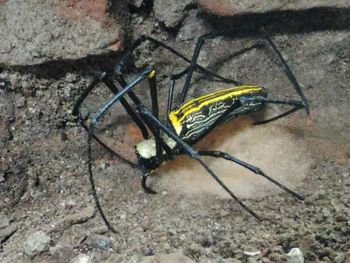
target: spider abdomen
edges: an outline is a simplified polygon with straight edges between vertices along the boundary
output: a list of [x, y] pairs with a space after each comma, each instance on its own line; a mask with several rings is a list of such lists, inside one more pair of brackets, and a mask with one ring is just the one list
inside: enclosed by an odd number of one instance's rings
[[241, 98], [243, 97], [260, 96], [266, 96], [266, 92], [264, 88], [257, 86], [239, 86], [222, 90], [203, 96], [191, 100], [169, 113], [169, 121], [179, 137], [188, 142], [196, 141], [202, 137], [219, 123], [243, 114], [259, 110], [263, 106], [262, 103], [248, 104], [242, 103]]

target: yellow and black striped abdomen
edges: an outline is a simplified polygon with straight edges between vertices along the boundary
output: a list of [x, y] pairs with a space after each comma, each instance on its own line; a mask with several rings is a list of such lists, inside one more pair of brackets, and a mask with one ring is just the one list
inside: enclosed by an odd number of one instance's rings
[[[256, 86], [238, 86], [231, 88], [222, 90], [203, 96], [191, 100], [173, 111], [169, 115], [169, 120], [178, 136], [188, 142], [195, 141], [215, 126], [219, 121], [223, 121], [241, 114], [255, 111], [261, 108], [261, 103], [253, 105], [254, 107], [247, 105], [242, 105], [240, 98], [243, 96], [266, 96], [266, 92], [262, 87]], [[227, 114], [229, 109], [229, 114]]]

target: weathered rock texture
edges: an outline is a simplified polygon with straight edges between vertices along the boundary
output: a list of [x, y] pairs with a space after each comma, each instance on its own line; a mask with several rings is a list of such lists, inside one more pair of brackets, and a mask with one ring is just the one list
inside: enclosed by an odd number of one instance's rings
[[199, 4], [202, 9], [209, 13], [221, 16], [229, 16], [240, 15], [250, 13], [262, 13], [275, 11], [296, 10], [304, 10], [314, 8], [325, 8], [323, 7], [337, 8], [350, 7], [350, 1], [346, 0], [330, 1], [331, 0], [308, 1], [302, 1], [296, 0], [292, 1], [284, 0], [270, 0], [266, 1], [252, 0], [218, 0], [214, 1], [208, 0], [199, 0]]
[[107, 0], [90, 1], [86, 0], [68, 0], [64, 1], [58, 0], [38, 0], [28, 1], [12, 0], [14, 1], [3, 2], [0, 11], [0, 64], [11, 65], [30, 65], [42, 63], [53, 60], [65, 59], [77, 59], [92, 55], [102, 54], [111, 50], [117, 51], [122, 48], [122, 30], [120, 25], [114, 20], [110, 19], [108, 12]]
[[192, 4], [194, 4], [194, 0], [173, 1], [161, 0], [155, 0], [154, 3], [154, 10], [155, 16], [159, 21], [163, 22], [166, 27], [175, 27], [179, 25], [182, 21], [184, 17], [184, 10]]

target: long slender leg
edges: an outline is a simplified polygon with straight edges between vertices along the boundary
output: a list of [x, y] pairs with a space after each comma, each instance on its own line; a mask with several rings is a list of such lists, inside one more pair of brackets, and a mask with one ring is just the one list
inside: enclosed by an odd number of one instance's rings
[[92, 144], [91, 146], [93, 135], [94, 137], [93, 132], [92, 130], [88, 130], [88, 134], [87, 143], [88, 147], [87, 149], [88, 161], [88, 165], [89, 179], [91, 186], [93, 195], [96, 205], [97, 208], [104, 222], [108, 229], [114, 233], [116, 233], [118, 232], [114, 229], [105, 215], [101, 205], [98, 198], [96, 190], [95, 183], [93, 178], [92, 163]]
[[198, 153], [202, 156], [209, 156], [218, 158], [222, 158], [236, 163], [248, 169], [258, 175], [260, 175], [264, 177], [282, 189], [286, 191], [292, 195], [296, 198], [300, 200], [304, 200], [304, 197], [303, 197], [294, 191], [288, 188], [275, 180], [264, 173], [261, 169], [236, 158], [232, 156], [227, 153], [219, 151], [198, 151]]
[[146, 78], [147, 78], [152, 71], [153, 70], [149, 68], [145, 68], [135, 80], [130, 83], [119, 92], [102, 107], [98, 110], [96, 114], [92, 120], [91, 124], [94, 125], [103, 117], [110, 108], [112, 106], [118, 101], [133, 88], [139, 83]]
[[174, 89], [175, 84], [177, 79], [181, 78], [183, 76], [188, 72], [189, 68], [188, 66], [187, 68], [180, 72], [171, 76], [169, 79], [168, 84], [168, 93], [167, 110], [167, 117], [172, 110], [173, 99]]
[[168, 89], [167, 106], [167, 116], [169, 116], [169, 115], [172, 110], [173, 96], [174, 92], [175, 80], [171, 78], [170, 78], [168, 82]]
[[157, 194], [157, 192], [153, 190], [153, 189], [148, 186], [147, 186], [146, 182], [148, 177], [150, 173], [148, 171], [144, 173], [143, 173], [141, 181], [142, 188], [147, 192], [145, 193], [153, 194]]
[[[91, 133], [92, 138], [96, 141], [104, 148], [118, 158], [118, 159], [134, 168], [136, 167], [136, 164], [135, 164], [121, 156], [110, 148], [94, 134], [91, 132], [85, 123], [83, 118], [80, 115], [79, 110], [83, 102], [94, 88], [101, 80], [106, 78], [106, 74], [102, 73], [100, 77], [101, 78], [95, 78], [92, 82], [83, 92], [78, 99], [72, 111], [72, 115], [77, 117], [78, 122], [79, 122], [84, 129], [89, 133]], [[129, 114], [131, 112], [130, 107], [125, 99], [124, 101], [123, 99], [123, 107], [124, 105], [126, 110]], [[148, 136], [148, 133], [145, 134], [145, 128], [143, 124], [142, 125], [138, 125], [140, 129], [143, 134]], [[137, 125], [138, 124], [137, 119], [133, 119]], [[134, 111], [132, 109], [132, 112], [136, 115]], [[139, 124], [142, 123], [141, 121]]]
[[254, 122], [253, 125], [260, 125], [268, 123], [284, 117], [289, 115], [303, 108], [301, 107], [297, 106], [283, 113], [271, 118], [265, 120]]
[[288, 99], [284, 100], [272, 98], [264, 97], [258, 96], [260, 97], [251, 97], [241, 98], [241, 101], [243, 104], [249, 102], [261, 102], [265, 103], [274, 104], [287, 105], [294, 106], [293, 108], [283, 113], [269, 119], [263, 120], [264, 121], [255, 122], [254, 125], [256, 125], [265, 124], [276, 120], [280, 118], [284, 117], [293, 113], [296, 111], [304, 108], [307, 107], [305, 101], [300, 101]]
[[[172, 106], [174, 102], [173, 100], [174, 88], [176, 81], [188, 73], [191, 67], [191, 66], [187, 67], [185, 69], [178, 73], [170, 76], [168, 83], [168, 99], [167, 110], [167, 114], [168, 116], [171, 110], [172, 110]], [[234, 80], [227, 79], [225, 80], [218, 80], [221, 82], [227, 83], [231, 83], [235, 85], [239, 85], [243, 84], [239, 82]], [[186, 93], [185, 96], [186, 98]]]
[[267, 41], [270, 45], [276, 54], [279, 58], [281, 62], [283, 68], [287, 76], [293, 85], [295, 89], [301, 98], [304, 103], [304, 107], [307, 114], [309, 114], [310, 113], [309, 108], [306, 97], [305, 96], [300, 85], [291, 69], [277, 47], [277, 46], [269, 35], [264, 31], [263, 32], [263, 33]]
[[[149, 138], [149, 135], [147, 129], [139, 117], [132, 108], [129, 104], [125, 98], [121, 98], [120, 101], [123, 106], [132, 119], [139, 128], [142, 134], [145, 139]], [[106, 77], [102, 79], [102, 80], [109, 89], [115, 94], [117, 94], [119, 91], [111, 79], [106, 76]]]
[[193, 73], [200, 51], [204, 44], [206, 39], [214, 38], [214, 37], [218, 35], [212, 34], [208, 34], [201, 36], [198, 40], [193, 54], [188, 72], [186, 78], [186, 80], [181, 93], [180, 103], [183, 103], [185, 100]]
[[[187, 58], [182, 54], [171, 47], [151, 37], [143, 35], [135, 41], [128, 51], [124, 54], [116, 65], [115, 68], [114, 73], [117, 78], [121, 75], [123, 67], [133, 51], [137, 48], [144, 42], [148, 40], [148, 41], [152, 42], [157, 45], [162, 47], [189, 63], [191, 62], [191, 60]], [[197, 64], [195, 64], [195, 70], [197, 70], [208, 75], [210, 75], [217, 78], [224, 82], [229, 83], [233, 83], [235, 84], [240, 82], [233, 80], [221, 76]]]
[[87, 126], [83, 120], [80, 120], [80, 123], [81, 125], [85, 130], [88, 134], [91, 134], [91, 137], [97, 142], [105, 149], [110, 153], [117, 157], [120, 160], [129, 165], [133, 168], [137, 168], [138, 167], [137, 164], [134, 163], [127, 159], [126, 159], [117, 153], [112, 149], [109, 147], [94, 134]]
[[[152, 108], [152, 112], [154, 116], [158, 119], [159, 119], [159, 115], [158, 100], [156, 82], [156, 74], [154, 70], [149, 74], [149, 81], [151, 96]], [[162, 156], [162, 148], [160, 138], [160, 136], [156, 136], [155, 138], [156, 142], [156, 155], [160, 162], [161, 162]], [[160, 135], [159, 129], [158, 127], [154, 127], [156, 135]]]
[[200, 157], [200, 155], [197, 151], [192, 148], [185, 142], [164, 125], [156, 118], [152, 114], [144, 105], [140, 105], [137, 109], [139, 113], [145, 116], [151, 122], [156, 126], [157, 126], [165, 133], [177, 143], [179, 148], [184, 152], [201, 164], [205, 169], [217, 182], [235, 201], [243, 208], [258, 220], [261, 220], [259, 216], [243, 203], [221, 180], [206, 164]]
[[291, 99], [285, 99], [287, 100], [273, 98], [258, 96], [254, 97], [243, 97], [240, 99], [242, 103], [251, 102], [260, 102], [274, 104], [289, 105], [293, 106], [297, 106], [303, 108], [305, 107], [305, 105], [304, 101], [293, 100]]
[[[154, 110], [157, 114], [158, 110], [157, 99], [155, 81], [151, 79], [154, 78], [154, 71], [149, 68], [145, 68], [140, 74], [134, 81], [127, 85], [124, 89], [120, 91], [103, 106], [98, 110], [96, 114], [93, 118], [90, 125], [89, 129], [92, 130], [97, 123], [106, 113], [113, 105], [125, 97], [122, 97], [127, 94], [139, 83], [143, 80], [148, 77], [150, 80], [150, 87], [152, 95], [152, 107], [154, 107]], [[168, 155], [172, 155], [171, 149], [165, 144], [160, 135], [159, 129], [155, 126], [148, 122], [147, 119], [143, 119], [144, 121], [155, 137], [157, 148], [159, 151], [157, 155], [158, 158], [161, 159], [163, 154], [162, 151], [165, 150]]]
[[[117, 234], [117, 231], [112, 227], [104, 213], [98, 198], [94, 181], [93, 177], [92, 164], [92, 151], [91, 142], [93, 138], [108, 150], [118, 156], [120, 156], [103, 143], [99, 138], [94, 135], [94, 126], [103, 116], [113, 104], [124, 99], [124, 94], [130, 94], [129, 91], [137, 85], [137, 84], [148, 76], [150, 79], [151, 91], [152, 95], [152, 103], [155, 114], [158, 114], [157, 96], [156, 91], [155, 80], [153, 81], [151, 80], [154, 76], [154, 72], [150, 69], [145, 69], [138, 78], [128, 85], [121, 91], [120, 91], [105, 105], [101, 108], [93, 119], [89, 127], [86, 126], [83, 120], [81, 120], [82, 125], [88, 133], [88, 147], [87, 151], [88, 157], [88, 166], [89, 178], [91, 185], [94, 199], [98, 210], [104, 222], [109, 230]], [[158, 145], [159, 143], [160, 150], [160, 154], [162, 154], [163, 146], [167, 153], [172, 153], [170, 147], [166, 145], [160, 136], [159, 127], [158, 129], [151, 123], [141, 115], [141, 119], [143, 119], [139, 121], [144, 121], [150, 130], [154, 135]], [[142, 185], [145, 190], [149, 193], [157, 193], [150, 188], [146, 186], [146, 180], [149, 173], [143, 166], [139, 165], [137, 167], [143, 172], [142, 181]], [[110, 87], [115, 91], [115, 87], [108, 82], [107, 82]], [[78, 115], [78, 107], [77, 107], [76, 110]], [[135, 164], [131, 163], [135, 168]], [[82, 103], [82, 99], [80, 103]]]
[[[136, 105], [140, 104], [141, 102], [134, 92], [131, 90], [127, 93], [128, 95], [135, 104]], [[127, 86], [128, 85], [124, 77], [122, 76], [124, 75], [120, 75], [116, 77], [117, 81], [123, 88]]]

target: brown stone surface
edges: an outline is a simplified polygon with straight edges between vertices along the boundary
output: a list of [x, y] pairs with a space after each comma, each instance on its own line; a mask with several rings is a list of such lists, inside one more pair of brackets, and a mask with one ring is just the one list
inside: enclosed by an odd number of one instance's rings
[[8, 66], [41, 64], [49, 61], [62, 59], [67, 60], [78, 59], [93, 55], [100, 55], [112, 51], [120, 51], [123, 46], [123, 34], [122, 25], [115, 19], [111, 19], [108, 12], [107, 4], [107, 0], [90, 1], [86, 0], [68, 0], [64, 1], [54, 0], [45, 1], [41, 0], [25, 1], [13, 0], [5, 3], [0, 10], [0, 37], [2, 40], [0, 44], [0, 64], [4, 64]]
[[86, 17], [90, 17], [97, 21], [102, 23], [106, 23], [111, 22], [110, 18], [108, 14], [108, 10], [107, 6], [108, 2], [107, 0], [98, 0], [94, 1], [86, 0], [67, 0], [63, 1], [57, 1], [57, 6], [59, 14], [66, 18], [73, 19], [82, 19]]
[[221, 16], [231, 16], [244, 14], [249, 13], [262, 13], [275, 11], [294, 10], [304, 10], [314, 8], [321, 8], [325, 7], [336, 8], [350, 7], [350, 1], [344, 0], [332, 1], [328, 0], [310, 1], [302, 1], [296, 0], [292, 1], [282, 0], [270, 0], [266, 1], [252, 0], [246, 0], [242, 1], [236, 0], [218, 0], [214, 1], [208, 0], [199, 0], [199, 4], [202, 9], [206, 12]]
[[194, 1], [192, 0], [175, 1], [161, 0], [155, 0], [154, 3], [154, 9], [155, 17], [160, 21], [167, 27], [171, 27], [170, 28], [178, 26], [184, 18], [185, 12], [186, 7], [194, 3]]

